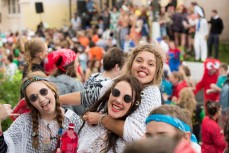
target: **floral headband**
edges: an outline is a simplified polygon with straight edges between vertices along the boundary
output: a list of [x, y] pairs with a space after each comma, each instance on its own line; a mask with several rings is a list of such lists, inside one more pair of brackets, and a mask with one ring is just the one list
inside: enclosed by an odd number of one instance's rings
[[27, 86], [33, 82], [40, 81], [49, 81], [46, 79], [41, 77], [33, 76], [35, 77], [31, 77], [26, 80], [22, 85], [22, 91], [24, 91]]

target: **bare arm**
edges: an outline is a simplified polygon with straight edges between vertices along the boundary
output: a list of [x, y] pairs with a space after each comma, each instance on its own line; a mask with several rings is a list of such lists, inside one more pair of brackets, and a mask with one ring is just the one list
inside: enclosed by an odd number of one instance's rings
[[119, 137], [123, 137], [124, 126], [124, 122], [126, 121], [113, 119], [107, 115], [103, 116], [104, 115], [98, 112], [87, 112], [83, 117], [83, 118], [87, 123], [91, 125], [95, 125], [99, 122], [107, 129], [118, 135]]
[[102, 120], [101, 122], [105, 128], [111, 131], [116, 134], [120, 137], [123, 137], [124, 125], [125, 121], [121, 120], [117, 120], [110, 118], [112, 117], [106, 116], [102, 119]]
[[72, 93], [67, 94], [63, 95], [62, 95], [59, 97], [61, 104], [68, 105], [81, 105], [81, 99], [80, 92], [74, 92]]

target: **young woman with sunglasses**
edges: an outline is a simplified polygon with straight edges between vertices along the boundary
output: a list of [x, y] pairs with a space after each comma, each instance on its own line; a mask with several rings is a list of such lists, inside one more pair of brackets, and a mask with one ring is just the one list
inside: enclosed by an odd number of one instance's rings
[[[60, 106], [59, 97], [57, 93], [57, 88], [46, 79], [37, 72], [33, 72], [26, 77], [21, 89], [24, 93], [26, 102], [30, 109], [30, 113], [20, 115], [11, 125], [0, 137], [0, 141], [1, 153], [9, 152], [12, 153], [18, 152], [22, 153], [45, 152], [55, 152], [57, 147], [59, 147], [59, 137], [58, 133], [67, 130], [69, 123], [75, 123], [75, 131], [78, 131], [80, 126], [82, 125], [82, 120], [72, 111], [68, 109], [65, 110]], [[4, 105], [4, 107], [0, 106], [0, 123], [5, 117], [10, 116], [12, 111], [8, 105]]]
[[79, 141], [78, 152], [122, 152], [125, 146], [126, 142], [120, 137], [116, 134], [108, 130], [102, 126], [101, 122], [104, 117], [108, 116], [113, 119], [123, 121], [130, 115], [134, 113], [134, 112], [139, 106], [141, 102], [141, 96], [142, 86], [140, 82], [134, 77], [130, 75], [125, 75], [116, 79], [115, 79], [113, 84], [99, 100], [95, 103], [83, 117], [84, 120], [87, 121], [91, 119], [89, 113], [92, 113], [101, 115], [100, 118], [96, 124], [89, 124], [88, 122], [84, 122], [84, 124], [81, 128], [79, 135]]

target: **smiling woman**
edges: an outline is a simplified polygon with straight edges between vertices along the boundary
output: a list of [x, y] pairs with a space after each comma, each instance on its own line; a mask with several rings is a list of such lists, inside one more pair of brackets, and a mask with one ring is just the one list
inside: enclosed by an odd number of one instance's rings
[[[125, 75], [115, 80], [111, 88], [107, 90], [104, 96], [99, 99], [95, 104], [83, 117], [86, 122], [82, 127], [79, 136], [79, 143], [78, 152], [122, 152], [126, 143], [123, 139], [116, 134], [106, 129], [102, 126], [101, 122], [106, 115], [113, 119], [124, 120], [137, 109], [141, 101], [141, 96], [142, 86], [140, 82], [134, 77], [129, 75]], [[89, 121], [97, 120], [95, 119], [99, 117], [98, 125], [94, 126], [90, 126]], [[95, 113], [99, 111], [99, 114]], [[104, 114], [101, 116], [99, 115]]]
[[[13, 123], [3, 134], [0, 138], [0, 144], [4, 144], [4, 148], [5, 148], [3, 153], [7, 152], [8, 147], [8, 152], [13, 153], [18, 152], [22, 153], [31, 152], [54, 152], [59, 146], [59, 132], [67, 130], [69, 123], [73, 123], [77, 125], [75, 131], [78, 131], [80, 126], [82, 125], [81, 119], [72, 111], [68, 109], [64, 109], [60, 106], [59, 97], [57, 93], [57, 88], [45, 78], [43, 72], [35, 72], [29, 73], [22, 86], [22, 90], [25, 96], [25, 100], [30, 109], [30, 113], [20, 115]], [[12, 115], [10, 107], [0, 107], [0, 123], [6, 117]], [[1, 132], [1, 126], [0, 129]]]

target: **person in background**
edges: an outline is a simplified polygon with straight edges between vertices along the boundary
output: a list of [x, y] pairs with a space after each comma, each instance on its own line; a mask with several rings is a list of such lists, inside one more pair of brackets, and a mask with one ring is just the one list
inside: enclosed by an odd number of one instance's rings
[[206, 60], [207, 56], [207, 43], [208, 27], [207, 21], [204, 17], [203, 10], [202, 12], [199, 8], [197, 14], [197, 19], [195, 20], [196, 32], [195, 30], [194, 42], [195, 58], [196, 61], [201, 60], [202, 62]]
[[124, 150], [123, 153], [158, 153], [174, 153], [174, 151], [180, 139], [166, 136], [157, 136], [149, 139], [140, 140], [133, 143], [127, 145]]
[[203, 119], [202, 124], [202, 145], [201, 149], [202, 153], [222, 153], [226, 147], [226, 143], [224, 139], [223, 130], [221, 130], [217, 122], [217, 120], [219, 117], [221, 113], [220, 108], [220, 104], [217, 102], [212, 101], [208, 101], [206, 104], [208, 115]]
[[[12, 153], [21, 152], [19, 153], [36, 152], [55, 152], [60, 143], [59, 140], [60, 139], [58, 134], [62, 131], [65, 132], [68, 128], [69, 123], [73, 123], [76, 125], [74, 130], [78, 131], [82, 123], [81, 119], [72, 110], [62, 108], [60, 105], [58, 92], [56, 87], [45, 78], [45, 74], [39, 71], [37, 71], [28, 74], [23, 83], [22, 87], [22, 91], [24, 92], [26, 104], [29, 106], [31, 112], [20, 115], [11, 125], [4, 133], [0, 132], [0, 140], [1, 153], [5, 153], [7, 152]], [[17, 115], [12, 113], [12, 111], [9, 105], [5, 104], [0, 104], [0, 123], [7, 117], [11, 115]], [[0, 124], [0, 131], [2, 130]]]
[[169, 71], [164, 70], [163, 73], [164, 71], [163, 76], [163, 78], [161, 84], [161, 88], [160, 86], [162, 93], [162, 97], [166, 105], [167, 104], [171, 104], [171, 99], [168, 98], [172, 96], [173, 89], [172, 87], [172, 83], [169, 81], [168, 72]]
[[18, 67], [13, 61], [13, 56], [11, 55], [9, 55], [6, 60], [6, 71], [5, 76], [7, 80], [8, 78], [11, 82], [13, 80], [16, 72], [17, 72], [18, 68]]
[[208, 57], [211, 57], [212, 55], [212, 45], [214, 45], [214, 58], [218, 59], [219, 57], [219, 36], [222, 32], [224, 28], [223, 21], [220, 17], [219, 18], [218, 11], [216, 10], [212, 10], [211, 19], [207, 22], [211, 25], [210, 32], [208, 39]]
[[182, 89], [179, 94], [179, 98], [177, 102], [176, 101], [176, 105], [182, 108], [184, 108], [188, 110], [191, 114], [192, 123], [193, 127], [193, 132], [196, 137], [199, 143], [200, 138], [201, 124], [203, 117], [202, 113], [204, 112], [203, 107], [202, 109], [200, 104], [199, 106], [196, 101], [195, 96], [191, 88], [190, 87], [186, 87]]
[[146, 132], [145, 134], [146, 138], [150, 138], [158, 136], [166, 136], [175, 138], [179, 138], [184, 141], [185, 144], [191, 145], [192, 150], [193, 150], [197, 153], [201, 153], [201, 149], [197, 142], [195, 135], [192, 132], [192, 125], [190, 113], [185, 109], [182, 109], [177, 106], [173, 105], [163, 105], [161, 106], [156, 108], [152, 110], [146, 119], [145, 124], [146, 122]]
[[224, 84], [227, 79], [228, 71], [228, 65], [225, 63], [221, 63], [219, 69], [219, 75], [216, 83], [217, 84], [213, 83], [209, 86], [212, 87], [206, 91], [207, 93], [208, 94], [216, 92], [221, 92], [221, 90]]
[[82, 22], [80, 17], [76, 11], [74, 14], [74, 16], [71, 20], [71, 24], [72, 28], [73, 29], [75, 33], [80, 30], [81, 30], [81, 26]]
[[229, 93], [228, 95], [229, 91], [229, 76], [228, 74], [227, 79], [224, 84], [221, 90], [220, 95], [220, 99], [219, 101], [222, 109], [221, 113], [222, 117], [221, 115], [222, 119], [222, 126], [223, 128], [227, 120], [229, 120]]
[[224, 149], [224, 153], [229, 153], [229, 119], [228, 119], [225, 124], [224, 129], [224, 136], [227, 143], [227, 146], [225, 150]]
[[195, 87], [195, 83], [193, 79], [192, 78], [191, 73], [189, 67], [184, 65], [180, 65], [178, 69], [178, 71], [182, 74], [184, 79], [188, 85], [190, 87], [194, 89]]
[[[79, 65], [78, 60], [77, 54], [73, 51], [69, 49], [63, 49], [55, 51], [54, 51], [49, 54], [48, 57], [49, 62], [45, 65], [49, 64], [52, 66], [54, 66], [54, 73], [46, 78], [48, 79], [48, 80], [56, 85], [58, 89], [60, 95], [62, 95], [70, 93], [79, 91], [83, 91], [83, 85], [80, 81], [75, 78], [77, 78], [77, 74], [76, 69], [78, 66]], [[67, 108], [69, 108], [75, 112], [76, 114], [81, 115], [85, 112], [86, 108], [85, 108], [82, 106], [70, 106]]]
[[169, 81], [172, 83], [173, 87], [173, 92], [171, 98], [172, 102], [176, 103], [179, 98], [180, 94], [180, 92], [183, 88], [188, 87], [188, 86], [186, 82], [183, 78], [182, 74], [178, 72], [172, 72], [169, 76]]
[[181, 63], [180, 59], [180, 55], [181, 53], [179, 49], [178, 49], [173, 41], [170, 41], [169, 44], [169, 52], [167, 53], [168, 55], [168, 64], [170, 68], [170, 69], [173, 73], [173, 71], [178, 71], [178, 67], [179, 67]]
[[[26, 64], [24, 67], [23, 72], [22, 81], [27, 75], [27, 73], [36, 71], [40, 71], [44, 72], [44, 66], [43, 68], [44, 61], [48, 53], [47, 50], [47, 45], [41, 40], [43, 39], [35, 38], [33, 40], [29, 40], [25, 42], [24, 48], [24, 50], [25, 48], [24, 57]], [[22, 91], [21, 92], [21, 98], [24, 98], [24, 95]]]

